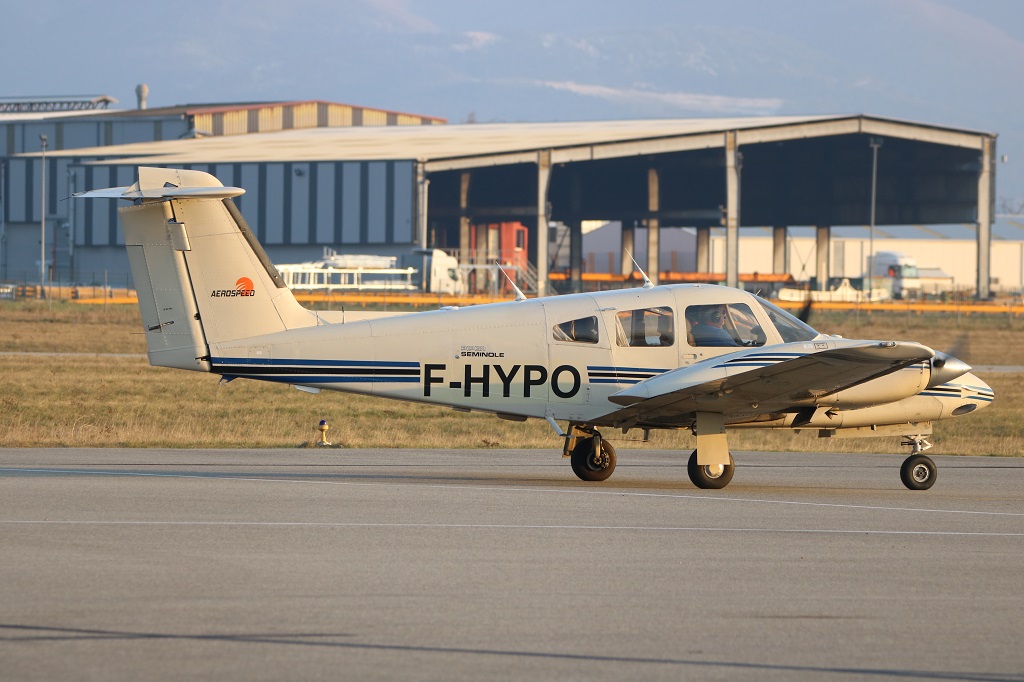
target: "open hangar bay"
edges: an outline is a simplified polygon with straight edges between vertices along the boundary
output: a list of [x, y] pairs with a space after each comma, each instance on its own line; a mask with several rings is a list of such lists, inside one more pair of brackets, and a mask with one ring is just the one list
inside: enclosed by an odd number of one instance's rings
[[615, 480], [598, 486], [582, 484], [549, 451], [225, 451], [1, 449], [0, 659], [5, 679], [683, 679], [878, 679], [1023, 680], [1021, 566], [1024, 555], [1024, 466], [1017, 460], [942, 457], [939, 483], [926, 494], [909, 493], [897, 480], [898, 458], [883, 455], [737, 454], [737, 477], [727, 491], [699, 491], [687, 484], [682, 454], [655, 450], [624, 451]]

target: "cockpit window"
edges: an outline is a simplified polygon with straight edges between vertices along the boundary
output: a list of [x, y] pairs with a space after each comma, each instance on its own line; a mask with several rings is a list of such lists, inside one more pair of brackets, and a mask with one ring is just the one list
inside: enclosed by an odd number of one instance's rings
[[561, 323], [554, 326], [553, 331], [553, 338], [558, 341], [570, 342], [589, 343], [596, 344], [599, 340], [597, 316], [591, 316]]
[[623, 311], [616, 314], [616, 344], [621, 347], [655, 347], [672, 346], [675, 342], [674, 321], [672, 309], [667, 307], [658, 307]]
[[755, 298], [765, 311], [784, 342], [796, 342], [812, 340], [820, 335], [817, 331], [788, 312], [761, 298], [755, 296]]
[[744, 303], [693, 305], [687, 307], [685, 313], [687, 328], [687, 340], [689, 345], [695, 347], [760, 346], [766, 343], [766, 335], [748, 305]]

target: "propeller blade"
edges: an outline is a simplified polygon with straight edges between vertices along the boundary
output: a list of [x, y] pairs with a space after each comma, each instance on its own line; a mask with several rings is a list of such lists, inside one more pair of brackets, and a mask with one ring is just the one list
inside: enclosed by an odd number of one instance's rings
[[812, 300], [809, 292], [806, 293], [808, 294], [803, 306], [797, 316], [799, 320], [808, 325], [812, 307]]

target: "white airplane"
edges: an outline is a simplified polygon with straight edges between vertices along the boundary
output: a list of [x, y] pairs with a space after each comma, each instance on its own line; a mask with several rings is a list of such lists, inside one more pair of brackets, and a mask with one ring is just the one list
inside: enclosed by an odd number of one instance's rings
[[914, 490], [930, 489], [936, 479], [936, 464], [923, 454], [934, 421], [969, 414], [992, 403], [994, 392], [962, 361], [913, 342], [851, 340], [819, 333], [789, 313], [756, 296], [737, 289], [706, 285], [657, 286], [526, 300], [520, 291], [516, 301], [383, 317], [306, 310], [293, 298], [231, 199], [245, 190], [225, 186], [205, 172], [141, 167], [134, 186], [79, 193], [75, 196], [119, 198], [133, 203], [119, 209], [152, 365], [288, 384], [313, 393], [329, 389], [492, 413], [509, 420], [545, 419], [564, 440], [563, 454], [584, 481], [604, 481], [615, 470], [616, 451], [600, 430], [691, 429], [697, 448], [689, 457], [688, 476], [698, 488], [721, 489], [734, 477], [734, 462], [728, 447], [727, 430], [742, 428], [816, 430], [819, 436], [901, 436], [912, 452], [901, 468], [902, 483]]

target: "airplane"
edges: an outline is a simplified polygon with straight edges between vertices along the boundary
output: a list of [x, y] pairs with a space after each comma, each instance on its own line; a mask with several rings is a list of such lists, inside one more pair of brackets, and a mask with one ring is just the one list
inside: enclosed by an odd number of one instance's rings
[[243, 192], [202, 171], [140, 167], [134, 185], [79, 193], [75, 197], [130, 200], [119, 211], [152, 365], [220, 374], [223, 382], [241, 378], [282, 383], [313, 394], [328, 389], [490, 413], [507, 420], [544, 419], [563, 440], [562, 453], [578, 478], [592, 483], [609, 479], [616, 465], [616, 450], [605, 433], [688, 428], [697, 440], [686, 469], [694, 486], [721, 490], [732, 480], [736, 465], [728, 447], [728, 431], [744, 428], [809, 430], [821, 436], [899, 436], [912, 451], [901, 467], [901, 480], [909, 490], [928, 490], [938, 477], [935, 463], [925, 454], [934, 421], [970, 414], [991, 404], [995, 393], [964, 361], [914, 342], [848, 339], [820, 333], [788, 312], [751, 293], [723, 286], [695, 284], [654, 286], [647, 277], [641, 288], [526, 299], [518, 289], [515, 301], [402, 314], [311, 311], [297, 303], [232, 200]]

